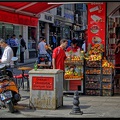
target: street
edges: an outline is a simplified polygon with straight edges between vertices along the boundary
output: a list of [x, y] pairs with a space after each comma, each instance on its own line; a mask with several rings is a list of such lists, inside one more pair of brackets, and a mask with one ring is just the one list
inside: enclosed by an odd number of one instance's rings
[[[25, 90], [24, 91], [21, 87], [20, 92], [22, 98], [21, 99], [15, 107], [18, 111], [14, 113], [11, 113], [7, 110], [9, 109], [1, 108], [0, 111], [0, 118], [48, 118], [52, 117], [59, 118], [102, 118], [107, 117], [112, 118], [116, 118], [120, 117], [120, 108], [119, 110], [120, 104], [120, 97], [118, 96], [88, 96], [80, 95], [79, 98], [80, 105], [79, 103], [80, 108], [83, 113], [82, 115], [70, 115], [71, 110], [72, 112], [73, 102], [73, 97], [72, 95], [66, 96], [63, 97], [63, 106], [55, 110], [42, 110], [36, 109], [32, 107], [32, 109], [29, 108], [29, 97], [30, 92], [27, 92], [25, 87]], [[16, 74], [20, 74], [22, 72], [16, 68], [15, 67], [14, 71]], [[32, 64], [22, 65], [25, 66], [33, 67], [34, 63]], [[27, 70], [26, 73], [28, 72]]]

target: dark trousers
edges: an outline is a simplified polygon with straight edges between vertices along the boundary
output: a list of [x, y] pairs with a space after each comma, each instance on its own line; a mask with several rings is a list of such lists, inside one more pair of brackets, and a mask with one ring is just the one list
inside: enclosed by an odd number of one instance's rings
[[17, 52], [18, 48], [19, 47], [10, 47], [12, 48], [14, 57], [16, 57]]
[[24, 52], [20, 52], [20, 62], [24, 62]]

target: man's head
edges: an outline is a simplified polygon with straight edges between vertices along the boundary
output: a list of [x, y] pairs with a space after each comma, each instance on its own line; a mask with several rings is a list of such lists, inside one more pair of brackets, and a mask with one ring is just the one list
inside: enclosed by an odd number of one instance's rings
[[12, 38], [15, 39], [16, 37], [15, 33], [14, 35], [13, 33]]
[[77, 41], [76, 39], [73, 39], [71, 43], [71, 45], [74, 49], [76, 47], [78, 42]]
[[66, 39], [61, 39], [60, 41], [60, 45], [64, 50], [66, 48], [68, 44], [68, 40]]
[[22, 38], [22, 35], [19, 35], [19, 38]]
[[3, 48], [5, 48], [7, 45], [6, 41], [4, 39], [0, 38], [0, 46]]

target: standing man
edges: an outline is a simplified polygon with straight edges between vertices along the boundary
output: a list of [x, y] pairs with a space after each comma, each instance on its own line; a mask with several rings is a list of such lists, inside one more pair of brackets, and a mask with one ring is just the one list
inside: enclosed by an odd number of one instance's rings
[[[53, 69], [59, 69], [65, 71], [64, 61], [66, 58], [65, 50], [68, 44], [67, 40], [65, 39], [61, 39], [60, 42], [60, 46], [56, 47], [53, 51], [52, 60]], [[65, 85], [66, 85], [64, 80], [63, 82], [63, 86], [65, 90]], [[64, 78], [64, 75], [63, 76]]]
[[14, 57], [16, 57], [17, 52], [19, 45], [18, 39], [17, 39], [15, 34], [13, 34], [12, 38], [10, 40], [10, 44], [13, 51]]
[[0, 58], [0, 63], [6, 63], [4, 64], [10, 63], [8, 64], [13, 64], [12, 60], [11, 60], [13, 56], [13, 52], [11, 48], [6, 42], [4, 39], [0, 39], [0, 46], [5, 49], [4, 50], [1, 60]]
[[19, 35], [20, 41], [20, 63], [24, 63], [24, 53], [26, 49], [26, 43], [24, 39], [23, 40], [22, 35]]

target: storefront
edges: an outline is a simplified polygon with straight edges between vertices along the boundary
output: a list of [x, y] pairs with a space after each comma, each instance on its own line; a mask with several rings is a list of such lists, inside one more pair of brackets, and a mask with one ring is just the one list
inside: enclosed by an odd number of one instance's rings
[[[46, 2], [0, 2], [0, 30], [1, 28], [0, 33], [1, 37], [6, 38], [7, 33], [8, 34], [12, 35], [14, 33], [18, 39], [18, 36], [21, 34], [25, 40], [28, 48], [25, 52], [25, 59], [32, 58], [36, 57], [36, 44], [39, 38], [38, 29], [38, 22], [39, 14], [44, 11], [47, 10], [48, 10], [60, 5], [49, 4]], [[19, 49], [17, 54], [18, 56], [19, 58]], [[42, 6], [44, 7], [39, 7]]]
[[45, 37], [46, 39], [47, 44], [48, 44], [52, 43], [50, 42], [52, 38], [51, 38], [53, 34], [52, 35], [53, 28], [51, 26], [53, 25], [54, 21], [54, 16], [52, 14], [45, 12], [43, 13], [41, 13], [39, 20], [39, 36], [41, 37]]

